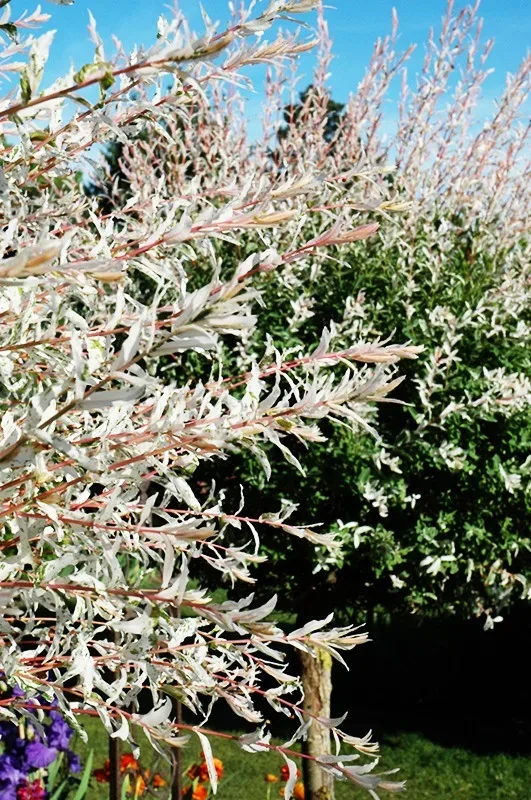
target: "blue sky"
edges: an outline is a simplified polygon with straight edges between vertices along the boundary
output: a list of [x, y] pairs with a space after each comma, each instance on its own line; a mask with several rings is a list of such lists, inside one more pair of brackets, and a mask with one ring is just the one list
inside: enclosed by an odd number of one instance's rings
[[[437, 27], [446, 5], [445, 0], [343, 0], [327, 0], [327, 15], [335, 53], [330, 84], [335, 99], [344, 101], [360, 80], [376, 37], [385, 35], [390, 29], [392, 7], [396, 7], [400, 22], [400, 45], [405, 47], [416, 41], [420, 45], [409, 69], [414, 72], [419, 68], [429, 26]], [[78, 67], [92, 58], [92, 49], [86, 29], [87, 9], [91, 10], [96, 18], [101, 35], [106, 41], [113, 32], [129, 47], [136, 43], [149, 45], [154, 40], [157, 16], [169, 6], [168, 0], [75, 0], [74, 6], [64, 7], [43, 1], [43, 10], [53, 13], [49, 26], [58, 30], [50, 61], [48, 73], [51, 79], [67, 69], [72, 59]], [[531, 44], [531, 0], [482, 0], [481, 13], [485, 20], [484, 38], [495, 37], [496, 43], [488, 64], [496, 70], [485, 84], [486, 103], [482, 107], [487, 110], [489, 101], [496, 97], [503, 87], [506, 73], [515, 70]], [[195, 31], [202, 31], [198, 0], [181, 0], [180, 5]], [[223, 22], [227, 20], [227, 0], [203, 0], [203, 6], [212, 18]], [[302, 77], [300, 85], [303, 89], [311, 74], [311, 57], [305, 57], [301, 64], [301, 71], [308, 79]], [[13, 11], [28, 7], [27, 0], [12, 0]], [[250, 100], [253, 114], [260, 106], [260, 93]], [[463, 1], [456, 0], [456, 8], [462, 7]]]

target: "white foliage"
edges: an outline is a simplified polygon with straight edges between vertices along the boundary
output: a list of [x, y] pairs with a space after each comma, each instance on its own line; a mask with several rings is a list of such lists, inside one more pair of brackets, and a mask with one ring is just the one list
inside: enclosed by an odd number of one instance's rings
[[[65, 713], [96, 710], [113, 736], [126, 740], [130, 723], [142, 726], [151, 740], [182, 745], [172, 713], [171, 693], [202, 718], [219, 698], [248, 721], [262, 723], [253, 700], [263, 672], [276, 684], [264, 692], [272, 707], [285, 709], [283, 695], [295, 689], [281, 664], [285, 645], [312, 653], [322, 648], [341, 660], [340, 651], [362, 644], [368, 637], [349, 626], [329, 629], [330, 619], [312, 623], [287, 636], [270, 618], [276, 599], [254, 608], [252, 598], [217, 603], [191, 581], [198, 563], [212, 574], [212, 584], [254, 581], [249, 567], [259, 560], [259, 530], [269, 526], [331, 552], [339, 546], [332, 535], [288, 524], [285, 513], [253, 519], [223, 509], [222, 496], [203, 501], [192, 480], [199, 463], [247, 448], [267, 461], [262, 449], [270, 442], [297, 465], [289, 443], [321, 441], [320, 422], [327, 419], [371, 432], [369, 405], [383, 400], [398, 384], [394, 366], [401, 358], [416, 358], [420, 347], [367, 341], [333, 352], [333, 330], [323, 332], [320, 345], [310, 355], [273, 353], [265, 362], [245, 364], [240, 376], [213, 371], [206, 383], [185, 376], [186, 353], [216, 353], [227, 336], [240, 338], [243, 346], [259, 315], [261, 298], [255, 279], [277, 268], [292, 279], [289, 267], [325, 257], [326, 249], [371, 237], [379, 225], [361, 220], [348, 203], [318, 231], [309, 223], [311, 197], [325, 185], [309, 159], [307, 174], [285, 174], [279, 184], [264, 174], [264, 162], [244, 148], [227, 153], [230, 132], [223, 114], [208, 127], [207, 156], [221, 159], [215, 174], [182, 141], [197, 134], [194, 106], [215, 105], [218, 80], [241, 82], [240, 67], [261, 62], [277, 64], [313, 45], [285, 35], [271, 42], [247, 42], [247, 36], [262, 36], [278, 18], [315, 9], [316, 0], [274, 0], [254, 19], [247, 11], [230, 30], [217, 35], [207, 20], [204, 38], [188, 39], [180, 14], [159, 23], [160, 38], [152, 48], [127, 55], [120, 49], [107, 61], [92, 17], [89, 26], [95, 49], [94, 62], [42, 89], [41, 85], [52, 33], [4, 44], [5, 65], [22, 72], [20, 97], [6, 96], [0, 104], [1, 162], [0, 182], [4, 219], [0, 273], [0, 365], [2, 369], [0, 469], [3, 561], [0, 570], [3, 621], [0, 670], [33, 694], [56, 694]], [[122, 168], [132, 194], [126, 199], [111, 185], [112, 214], [102, 212], [101, 198], [84, 194], [75, 171], [96, 143], [110, 138], [124, 145]], [[254, 231], [259, 250], [241, 261], [230, 276], [224, 273], [213, 240], [237, 246], [242, 231]], [[368, 772], [368, 768], [344, 767], [341, 775], [370, 790], [402, 788]], [[243, 748], [254, 753], [270, 746], [268, 732], [239, 739]], [[164, 381], [164, 359], [181, 358], [182, 376]], [[209, 742], [200, 728], [193, 728], [202, 741], [213, 788], [216, 780]], [[153, 710], [138, 715], [138, 694], [147, 687], [152, 693]], [[154, 159], [130, 151], [143, 133]], [[16, 22], [21, 31], [47, 20], [38, 13]], [[309, 315], [311, 307], [294, 298], [296, 320]], [[82, 93], [98, 84], [101, 93], [97, 107]], [[67, 683], [79, 701], [69, 709], [62, 695]], [[290, 759], [286, 798], [291, 794], [296, 772]], [[215, 58], [226, 49], [225, 71], [222, 76]], [[32, 652], [25, 647], [26, 634], [38, 643]], [[339, 203], [343, 194], [323, 189]], [[178, 610], [190, 610], [192, 616], [180, 620]], [[46, 673], [41, 658], [53, 665]]]

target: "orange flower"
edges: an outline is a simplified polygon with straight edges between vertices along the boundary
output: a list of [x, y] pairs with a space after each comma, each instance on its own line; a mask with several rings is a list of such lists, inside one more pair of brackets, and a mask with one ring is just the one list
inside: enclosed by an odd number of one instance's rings
[[138, 763], [132, 754], [133, 753], [122, 754], [120, 761], [120, 769], [122, 773], [129, 769], [137, 771], [139, 767], [138, 768]]
[[[282, 781], [287, 781], [289, 777], [289, 768], [286, 764], [281, 767], [280, 772], [280, 776]], [[297, 773], [296, 774], [298, 779], [301, 775], [301, 771], [297, 769]]]
[[191, 780], [194, 780], [197, 776], [199, 772], [199, 765], [194, 763], [190, 767], [187, 771], [186, 774]]
[[198, 785], [194, 790], [192, 796], [192, 800], [207, 800], [208, 794], [208, 789], [203, 785]]
[[110, 773], [108, 769], [102, 768], [93, 771], [93, 775], [97, 781], [101, 783], [108, 782], [110, 777]]
[[279, 779], [276, 775], [269, 773], [267, 773], [265, 777], [265, 782], [270, 783], [274, 783], [279, 781]]
[[[131, 789], [131, 794], [138, 796], [142, 796], [146, 790], [146, 779], [150, 779], [150, 771], [146, 769], [144, 776], [139, 774], [139, 765], [137, 761], [131, 753], [126, 753], [121, 756], [120, 763], [120, 770], [122, 774], [128, 771], [138, 774], [133, 774], [131, 782], [134, 788]], [[93, 775], [99, 783], [109, 782], [110, 778], [110, 762], [108, 758], [104, 764], [103, 768], [94, 770]], [[164, 787], [166, 783], [162, 777], [158, 773], [153, 776], [152, 785], [157, 788]], [[199, 798], [196, 800], [203, 800], [203, 798]]]
[[[293, 797], [297, 800], [304, 800], [304, 784], [300, 781], [295, 784], [293, 791]], [[279, 796], [284, 797], [284, 789], [279, 789]]]
[[[205, 761], [199, 766], [199, 781], [203, 783], [209, 781], [208, 767]], [[224, 766], [222, 761], [218, 758], [214, 758], [213, 760], [216, 773], [218, 780], [222, 778], [224, 770]]]
[[304, 800], [305, 796], [305, 791], [303, 782], [299, 781], [294, 785], [293, 796], [296, 800]]

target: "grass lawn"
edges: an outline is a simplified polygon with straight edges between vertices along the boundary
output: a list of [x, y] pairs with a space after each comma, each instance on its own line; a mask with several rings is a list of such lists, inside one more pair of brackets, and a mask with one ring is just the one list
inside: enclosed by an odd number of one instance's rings
[[[408, 780], [406, 800], [527, 800], [531, 800], [531, 757], [517, 756], [512, 757], [504, 754], [477, 755], [462, 749], [442, 747], [417, 734], [405, 733], [390, 738], [384, 743], [382, 769], [401, 767], [400, 778]], [[222, 759], [225, 766], [225, 774], [220, 784], [217, 797], [222, 800], [266, 800], [266, 787], [264, 777], [267, 772], [278, 773], [282, 762], [278, 755], [269, 753], [253, 755], [245, 753], [232, 742], [220, 739], [212, 742], [214, 755]], [[79, 742], [76, 750], [84, 756], [89, 748], [94, 750], [94, 767], [101, 767], [106, 757], [107, 742], [105, 733], [98, 721], [90, 719], [85, 723], [89, 738], [88, 747]], [[339, 800], [368, 797], [366, 793], [346, 784], [338, 783], [336, 795]], [[106, 800], [108, 787], [93, 780], [88, 797], [92, 800]], [[200, 747], [194, 736], [185, 751], [185, 766], [198, 758]], [[151, 752], [147, 744], [141, 751], [142, 766], [147, 770], [150, 766]], [[270, 799], [276, 799], [278, 784], [273, 784]], [[167, 800], [165, 793], [161, 790], [158, 796]], [[124, 751], [130, 750], [125, 744]], [[390, 796], [383, 792], [382, 797]]]

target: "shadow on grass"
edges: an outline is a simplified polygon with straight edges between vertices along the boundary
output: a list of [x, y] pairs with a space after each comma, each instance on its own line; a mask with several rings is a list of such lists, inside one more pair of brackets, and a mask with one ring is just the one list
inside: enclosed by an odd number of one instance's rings
[[344, 726], [359, 734], [371, 728], [380, 739], [402, 732], [416, 732], [443, 746], [460, 747], [478, 753], [531, 754], [531, 701], [529, 689], [529, 668], [525, 654], [531, 631], [531, 614], [521, 611], [486, 633], [478, 621], [462, 623], [449, 620], [434, 620], [421, 622], [411, 619], [390, 625], [374, 625], [370, 632], [372, 641], [346, 655], [351, 672], [337, 667], [334, 676], [334, 713], [349, 709], [349, 717]]

